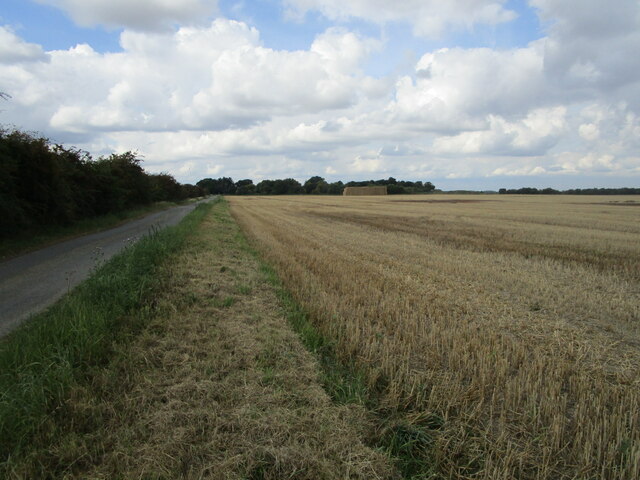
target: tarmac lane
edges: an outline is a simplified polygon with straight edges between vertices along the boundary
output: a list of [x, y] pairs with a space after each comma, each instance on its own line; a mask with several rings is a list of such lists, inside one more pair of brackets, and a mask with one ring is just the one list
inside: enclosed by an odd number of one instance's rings
[[179, 223], [199, 202], [155, 213], [112, 229], [76, 238], [53, 245], [46, 248], [25, 254], [0, 263], [0, 337], [4, 336], [31, 316], [47, 308], [88, 277], [97, 265], [107, 260], [154, 229], [162, 228]]

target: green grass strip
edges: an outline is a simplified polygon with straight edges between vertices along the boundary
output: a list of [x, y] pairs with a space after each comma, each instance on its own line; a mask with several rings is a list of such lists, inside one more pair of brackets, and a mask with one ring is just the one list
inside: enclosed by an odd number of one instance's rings
[[33, 318], [0, 342], [0, 473], [4, 463], [36, 443], [47, 443], [55, 433], [56, 413], [63, 409], [65, 396], [73, 385], [86, 380], [92, 369], [109, 361], [113, 343], [122, 340], [136, 330], [135, 322], [143, 323], [153, 293], [160, 285], [156, 273], [160, 265], [181, 248], [185, 239], [201, 221], [211, 207], [212, 201], [198, 206], [176, 226], [153, 232], [100, 267], [89, 278], [47, 311]]

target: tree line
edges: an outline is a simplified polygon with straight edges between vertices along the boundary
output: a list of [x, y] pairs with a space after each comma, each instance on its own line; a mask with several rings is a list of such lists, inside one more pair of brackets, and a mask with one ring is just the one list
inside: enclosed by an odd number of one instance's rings
[[539, 189], [530, 187], [523, 187], [525, 188], [513, 189], [500, 188], [499, 194], [555, 194], [578, 195], [640, 195], [640, 188], [594, 188], [580, 189], [556, 190], [552, 188]]
[[148, 174], [141, 166], [142, 160], [133, 152], [114, 154], [93, 159], [89, 153], [75, 148], [66, 148], [38, 135], [21, 131], [0, 129], [0, 239], [34, 227], [54, 225], [67, 225], [82, 219], [113, 213], [159, 201], [176, 201], [204, 195], [205, 191], [197, 186], [180, 184], [170, 174]]
[[436, 189], [431, 182], [413, 181], [398, 181], [392, 177], [386, 179], [362, 181], [350, 181], [346, 183], [339, 181], [330, 183], [320, 176], [314, 176], [302, 183], [292, 178], [269, 180], [263, 180], [256, 184], [250, 179], [245, 179], [234, 182], [232, 178], [228, 177], [201, 179], [196, 185], [204, 189], [211, 194], [234, 195], [287, 195], [302, 194], [325, 195], [341, 195], [345, 187], [358, 186], [386, 186], [389, 194], [429, 193]]

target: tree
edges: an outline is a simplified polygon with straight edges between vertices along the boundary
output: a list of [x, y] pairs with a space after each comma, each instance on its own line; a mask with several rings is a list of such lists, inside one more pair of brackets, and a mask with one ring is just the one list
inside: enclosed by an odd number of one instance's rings
[[279, 179], [274, 181], [273, 190], [273, 195], [297, 194], [304, 193], [304, 190], [301, 184], [296, 180], [292, 178], [287, 178], [282, 180]]
[[213, 189], [216, 182], [214, 179], [210, 178], [204, 178], [197, 182], [196, 185], [204, 189], [207, 193], [211, 194]]
[[273, 189], [274, 181], [272, 180], [263, 180], [257, 184], [256, 187], [256, 193], [263, 195], [268, 195], [273, 194]]
[[251, 195], [256, 193], [256, 187], [251, 179], [238, 180], [235, 184], [236, 188], [236, 195]]
[[112, 187], [118, 197], [118, 201], [117, 210], [122, 209], [129, 208], [136, 205], [149, 204], [152, 200], [151, 195], [152, 185], [148, 175], [144, 171], [141, 165], [142, 160], [138, 157], [136, 152], [129, 151], [121, 154], [112, 154], [107, 157], [101, 157], [98, 161], [103, 163], [111, 178], [112, 182]]
[[220, 189], [219, 193], [225, 195], [230, 195], [235, 194], [236, 190], [236, 186], [231, 177], [222, 177], [218, 180], [219, 182], [219, 189]]
[[217, 179], [207, 178], [201, 180], [196, 184], [212, 194], [261, 195], [307, 194], [322, 195], [342, 195], [345, 186], [365, 186], [376, 185], [387, 186], [389, 194], [405, 194], [428, 193], [436, 189], [431, 182], [413, 181], [399, 181], [392, 177], [386, 179], [357, 181], [350, 181], [346, 185], [341, 181], [329, 183], [321, 176], [312, 176], [301, 185], [297, 180], [290, 178], [270, 180], [266, 178], [255, 185], [251, 179], [238, 180], [234, 185], [231, 179], [225, 177]]
[[171, 201], [180, 200], [188, 197], [180, 184], [176, 181], [174, 177], [167, 173], [161, 173], [159, 174], [150, 175], [151, 191], [152, 201]]
[[338, 181], [332, 183], [328, 185], [328, 188], [327, 193], [331, 195], [341, 195], [344, 189], [344, 185], [342, 181]]
[[329, 185], [326, 181], [322, 181], [317, 183], [314, 189], [311, 193], [315, 195], [327, 194], [329, 191]]
[[236, 185], [230, 177], [222, 177], [217, 179], [207, 178], [200, 180], [196, 185], [203, 188], [210, 194], [232, 195], [236, 193]]
[[318, 184], [322, 182], [326, 183], [324, 178], [323, 178], [319, 176], [313, 176], [306, 181], [303, 186], [305, 191], [305, 193], [310, 194], [315, 190]]
[[428, 181], [423, 184], [423, 192], [424, 190], [427, 194], [428, 193], [432, 191], [435, 190], [436, 187], [430, 182], [429, 183]]
[[387, 193], [391, 195], [394, 194], [403, 194], [407, 193], [406, 189], [402, 186], [397, 184], [391, 184], [387, 185]]
[[188, 184], [180, 184], [181, 192], [181, 198], [192, 198], [204, 196], [208, 193], [204, 189], [196, 185]]
[[263, 180], [256, 185], [256, 193], [264, 195], [276, 195], [295, 194], [306, 193], [303, 187], [297, 180], [290, 178], [285, 179], [269, 180]]

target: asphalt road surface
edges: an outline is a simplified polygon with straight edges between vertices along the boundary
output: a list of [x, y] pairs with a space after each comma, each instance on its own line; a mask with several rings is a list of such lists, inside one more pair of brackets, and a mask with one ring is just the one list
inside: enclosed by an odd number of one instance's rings
[[154, 228], [160, 228], [176, 224], [198, 204], [194, 203], [165, 210], [125, 224], [113, 229], [73, 239], [36, 251], [0, 263], [0, 337], [5, 335], [32, 315], [45, 309], [82, 281], [87, 278], [97, 262], [104, 262]]

